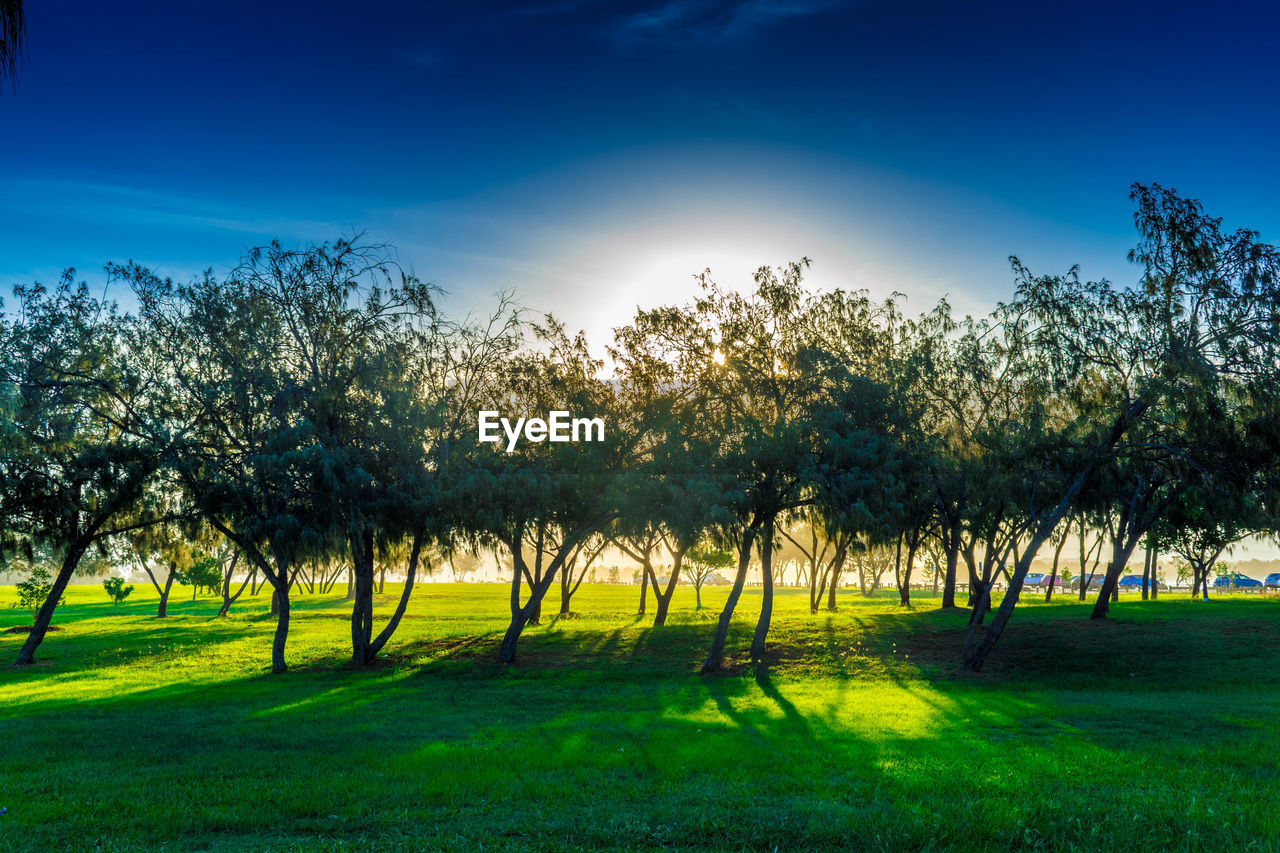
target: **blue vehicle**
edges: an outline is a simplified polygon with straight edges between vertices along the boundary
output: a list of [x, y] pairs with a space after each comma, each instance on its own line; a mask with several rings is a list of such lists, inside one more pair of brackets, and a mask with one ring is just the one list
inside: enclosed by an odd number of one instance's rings
[[1238, 573], [1234, 573], [1217, 577], [1213, 584], [1214, 588], [1219, 589], [1243, 589], [1256, 588], [1260, 589], [1264, 586], [1263, 582], [1248, 577]]
[[[1136, 591], [1140, 592], [1142, 589], [1142, 575], [1127, 575], [1119, 579], [1117, 586], [1120, 591]], [[1168, 591], [1169, 589], [1168, 585], [1150, 578], [1148, 581], [1148, 589], [1155, 589], [1159, 592]]]
[[1268, 574], [1264, 581], [1264, 589], [1269, 590], [1275, 589], [1280, 590], [1280, 572]]

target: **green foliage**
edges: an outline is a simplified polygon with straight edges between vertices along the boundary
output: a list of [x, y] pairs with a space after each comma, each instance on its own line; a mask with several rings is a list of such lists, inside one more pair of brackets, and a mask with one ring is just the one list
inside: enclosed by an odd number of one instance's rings
[[[11, 606], [15, 609], [29, 610], [34, 618], [37, 611], [50, 595], [52, 588], [50, 572], [42, 565], [37, 564], [30, 568], [26, 579], [18, 584], [15, 589], [19, 600]], [[58, 603], [65, 604], [65, 596]]]
[[696, 547], [690, 550], [686, 557], [686, 562], [715, 571], [730, 567], [735, 563], [734, 555], [730, 551], [706, 545]]
[[187, 568], [178, 572], [177, 579], [180, 583], [193, 587], [193, 592], [203, 590], [213, 594], [218, 594], [223, 578], [221, 567], [218, 559], [214, 554], [197, 555], [191, 565]]
[[[636, 554], [687, 554], [684, 564], [696, 587], [712, 572], [757, 558], [766, 571], [782, 534], [803, 525], [837, 555], [826, 571], [859, 571], [873, 588], [897, 561], [897, 542], [932, 574], [962, 564], [1008, 568], [1016, 587], [1043, 545], [1061, 546], [1074, 529], [1097, 542], [1094, 562], [1123, 566], [1139, 542], [1184, 560], [1202, 580], [1233, 541], [1279, 529], [1280, 483], [1280, 253], [1247, 230], [1227, 231], [1198, 204], [1161, 187], [1134, 185], [1137, 280], [1130, 286], [1033, 272], [1014, 259], [1015, 293], [984, 316], [959, 318], [945, 301], [916, 319], [903, 316], [899, 294], [878, 302], [865, 292], [817, 291], [804, 282], [808, 261], [760, 269], [746, 288], [721, 286], [705, 273], [688, 303], [641, 310], [602, 353], [552, 315], [530, 324], [505, 296], [487, 321], [449, 319], [436, 306], [437, 291], [398, 266], [392, 249], [353, 238], [289, 249], [277, 242], [247, 251], [232, 273], [176, 284], [134, 264], [110, 267], [111, 278], [133, 286], [140, 313], [124, 316], [68, 273], [56, 287], [18, 287], [17, 310], [0, 317], [0, 549], [22, 540], [69, 555], [68, 571], [106, 568], [107, 540], [197, 591], [222, 581], [209, 552], [218, 536], [279, 593], [272, 663], [283, 671], [292, 571], [300, 564], [353, 566], [352, 660], [367, 664], [397, 626], [402, 608], [373, 636], [373, 569], [414, 556], [497, 550], [514, 564], [506, 656], [525, 624], [536, 623], [550, 580], [589, 569], [593, 550], [606, 538]], [[565, 410], [605, 420], [607, 440], [585, 444], [523, 443], [512, 451], [475, 440], [475, 415], [480, 408], [518, 417]], [[966, 665], [978, 669], [1014, 611], [1012, 596], [980, 633]], [[754, 653], [763, 654], [772, 598], [764, 596]], [[725, 642], [737, 593], [717, 626], [716, 649]]]
[[102, 585], [104, 589], [113, 602], [116, 607], [134, 591], [134, 586], [125, 584], [124, 578], [115, 576], [102, 580]]

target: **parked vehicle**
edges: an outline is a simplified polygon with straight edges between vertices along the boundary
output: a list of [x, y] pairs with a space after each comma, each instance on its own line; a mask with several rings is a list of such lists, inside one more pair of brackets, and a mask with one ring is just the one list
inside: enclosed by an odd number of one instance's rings
[[1262, 582], [1239, 573], [1234, 573], [1221, 576], [1215, 579], [1213, 587], [1217, 589], [1243, 589], [1256, 588], [1260, 589], [1264, 586]]
[[[1043, 589], [1048, 587], [1051, 574], [1038, 573], [1028, 573], [1024, 580], [1024, 587], [1037, 587]], [[1054, 576], [1054, 585], [1055, 589], [1059, 589], [1064, 585], [1061, 576]]]
[[1280, 590], [1280, 572], [1268, 574], [1264, 580], [1264, 588], [1267, 590]]
[[1088, 575], [1074, 578], [1068, 586], [1069, 589], [1078, 591], [1083, 582], [1088, 581], [1087, 591], [1092, 592], [1096, 592], [1102, 585], [1105, 575], [1103, 571], [1099, 571], [1093, 575], [1091, 581]]
[[1132, 590], [1141, 590], [1143, 579], [1141, 575], [1127, 575], [1120, 578], [1118, 582], [1118, 586], [1121, 591]]

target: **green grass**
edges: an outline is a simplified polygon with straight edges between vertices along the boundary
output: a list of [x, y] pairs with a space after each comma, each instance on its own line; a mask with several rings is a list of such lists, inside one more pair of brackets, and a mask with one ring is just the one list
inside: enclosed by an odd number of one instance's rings
[[[216, 620], [216, 602], [175, 596], [167, 620], [152, 619], [155, 601], [142, 586], [116, 610], [99, 587], [73, 587], [32, 667], [0, 674], [0, 850], [328, 850], [509, 849], [1210, 850], [1280, 849], [1280, 600], [1241, 596], [1196, 604], [1183, 595], [1145, 603], [1126, 596], [1106, 623], [1089, 623], [1086, 604], [1027, 602], [979, 677], [955, 673], [966, 620], [924, 598], [914, 612], [900, 612], [891, 599], [844, 594], [838, 614], [809, 615], [805, 590], [780, 592], [769, 659], [757, 668], [742, 660], [759, 602], [758, 592], [744, 595], [730, 640], [731, 667], [722, 677], [696, 675], [725, 592], [713, 589], [701, 614], [682, 588], [665, 629], [634, 618], [637, 588], [585, 586], [574, 600], [577, 618], [549, 619], [525, 632], [517, 664], [504, 668], [492, 660], [506, 617], [505, 586], [422, 585], [384, 660], [360, 672], [347, 669], [348, 610], [340, 595], [298, 597], [288, 649], [291, 673], [266, 675], [272, 626], [263, 596]], [[0, 656], [12, 661], [23, 636], [0, 633]], [[0, 629], [24, 623], [24, 613], [5, 609]], [[394, 606], [390, 586], [379, 613]]]

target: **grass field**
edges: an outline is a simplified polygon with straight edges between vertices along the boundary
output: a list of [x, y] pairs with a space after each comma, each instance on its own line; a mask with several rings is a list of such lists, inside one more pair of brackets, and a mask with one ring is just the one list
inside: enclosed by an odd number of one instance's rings
[[[1280, 600], [1238, 597], [1197, 604], [1184, 595], [1145, 603], [1126, 596], [1106, 623], [1090, 623], [1079, 603], [1029, 603], [1019, 611], [983, 675], [955, 674], [966, 618], [923, 599], [914, 613], [848, 592], [837, 614], [809, 615], [806, 590], [779, 595], [769, 660], [757, 668], [743, 662], [759, 594], [745, 594], [729, 645], [734, 664], [724, 676], [697, 676], [724, 591], [710, 591], [701, 614], [682, 588], [665, 629], [635, 617], [636, 587], [583, 587], [574, 602], [581, 615], [527, 630], [515, 666], [492, 662], [507, 610], [502, 585], [421, 586], [383, 662], [360, 672], [347, 669], [348, 609], [339, 596], [301, 596], [295, 605], [286, 676], [266, 675], [272, 626], [263, 596], [215, 620], [216, 602], [175, 594], [167, 620], [153, 619], [155, 601], [142, 586], [117, 611], [98, 587], [74, 587], [33, 667], [0, 675], [0, 850], [338, 850], [453, 849], [1280, 850]], [[0, 656], [13, 660], [23, 636], [0, 633]], [[0, 629], [23, 624], [26, 614], [4, 609]]]

